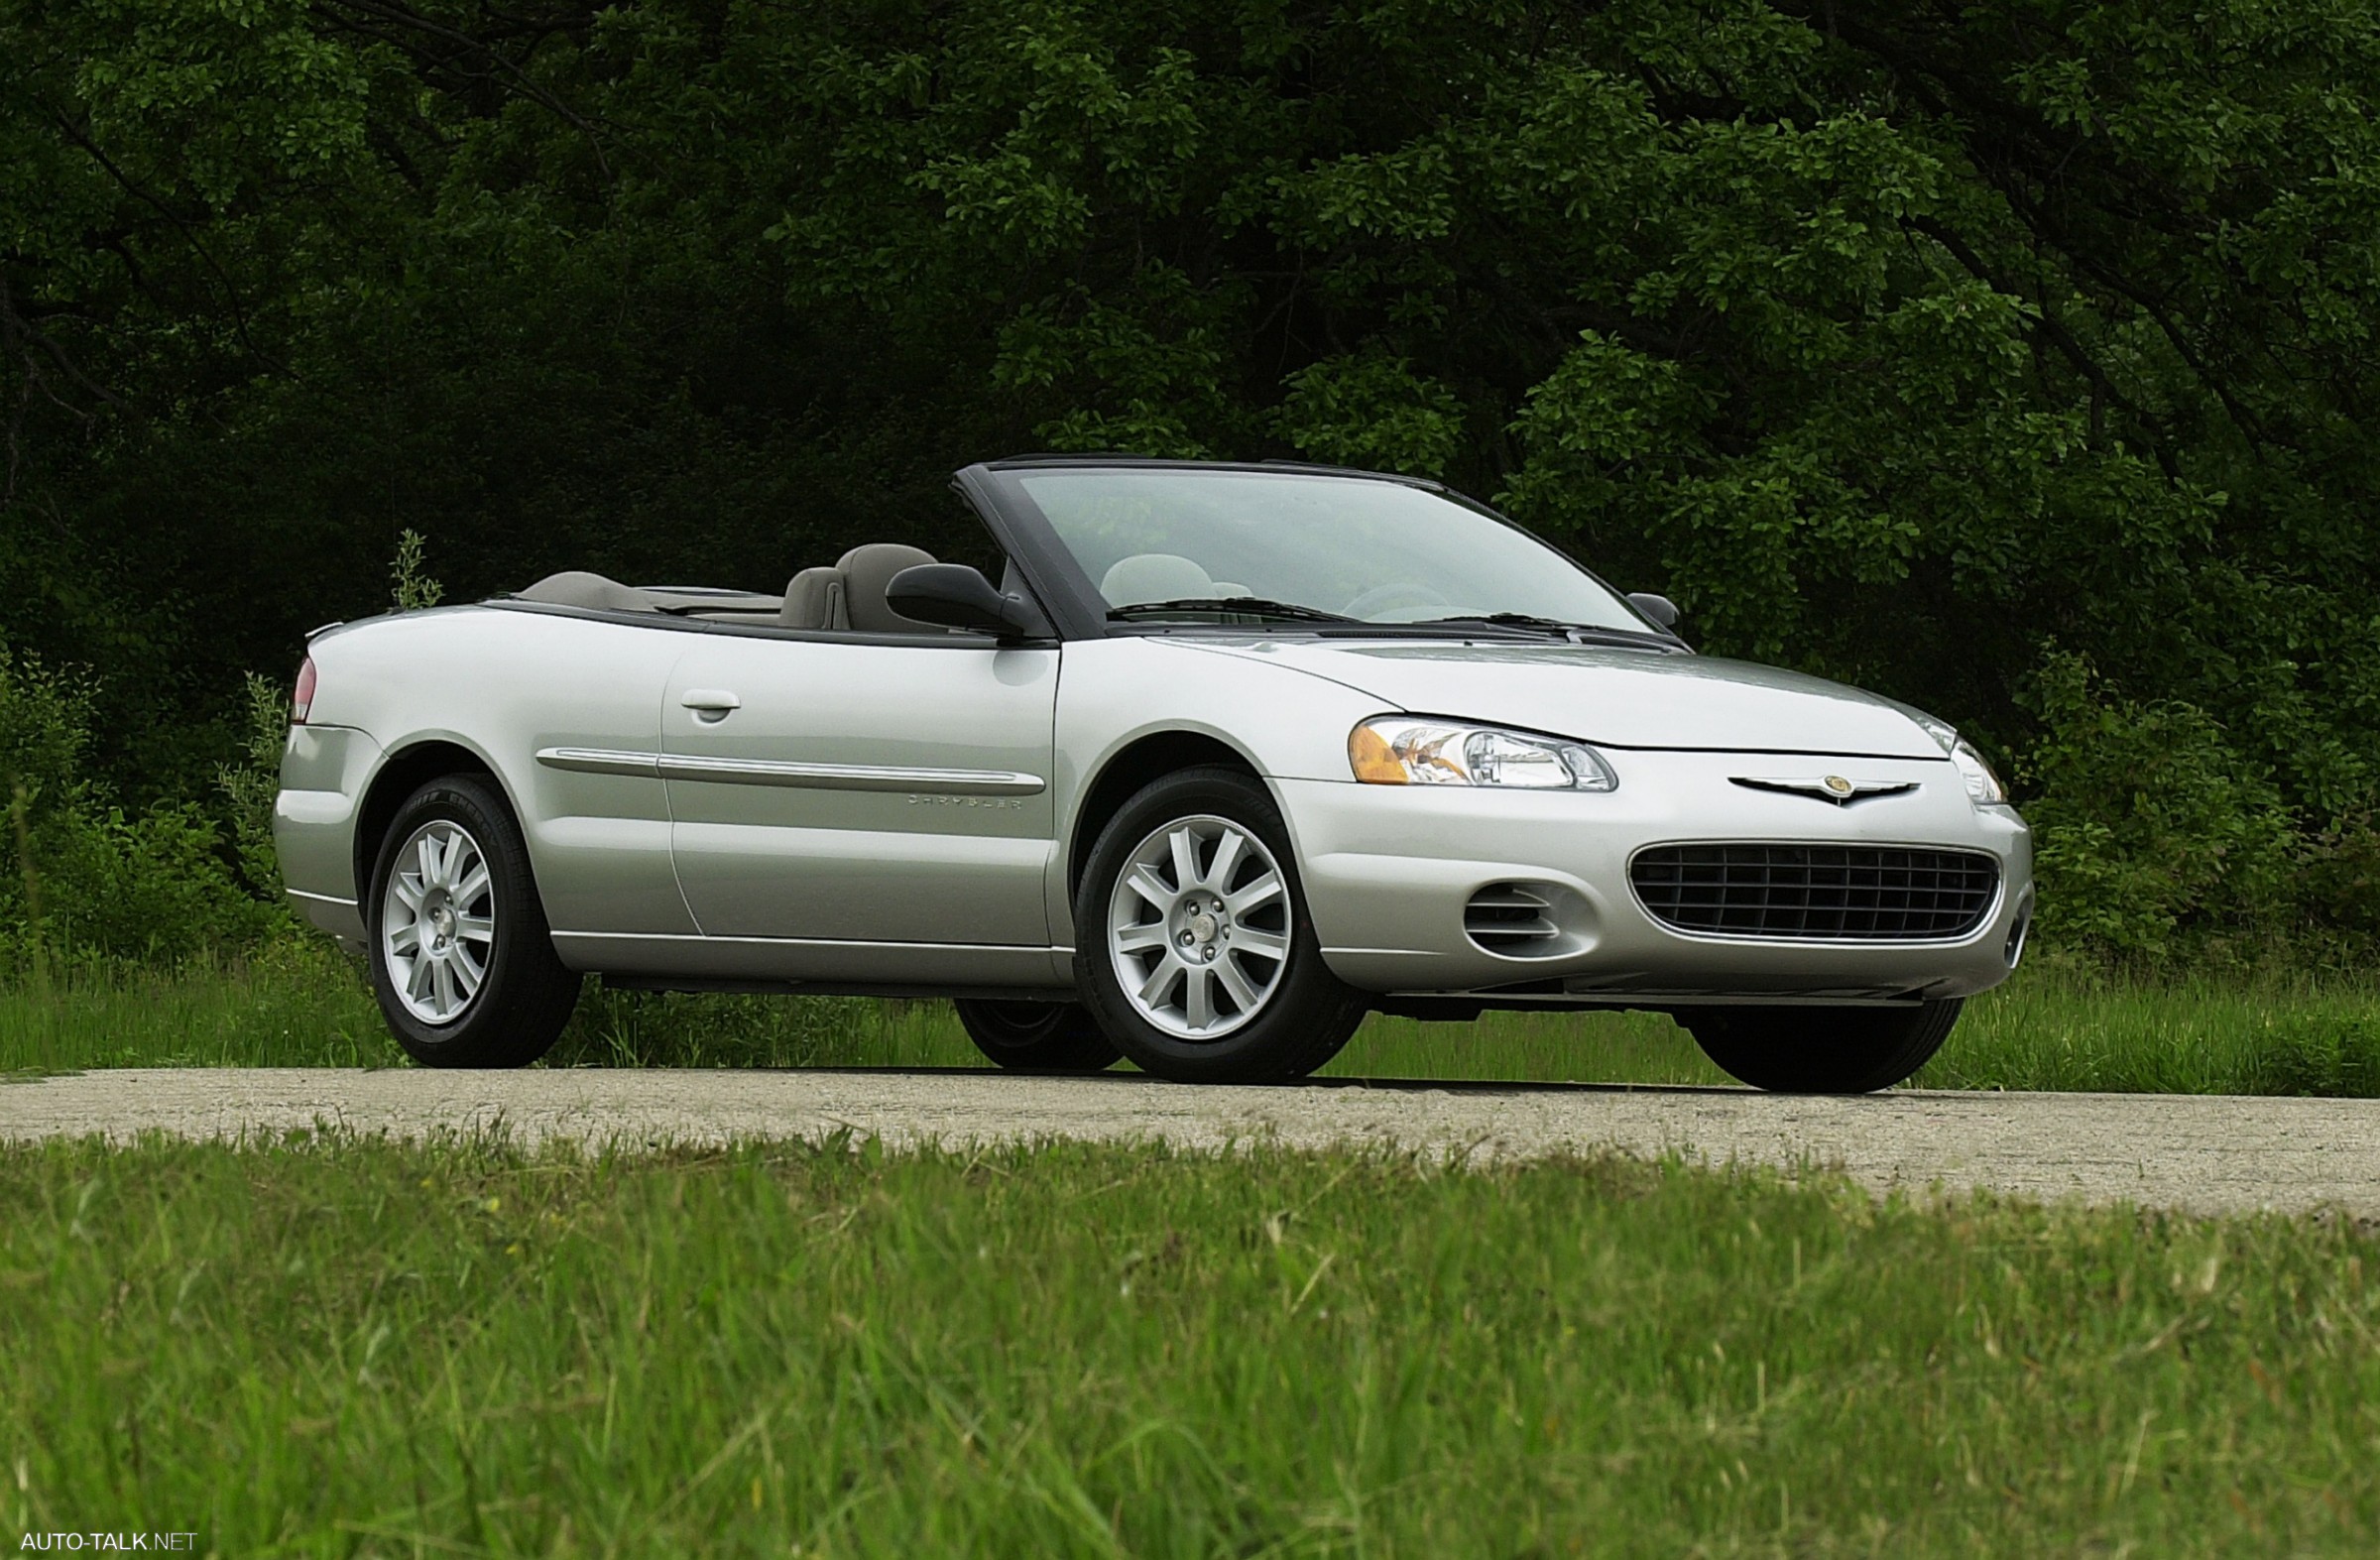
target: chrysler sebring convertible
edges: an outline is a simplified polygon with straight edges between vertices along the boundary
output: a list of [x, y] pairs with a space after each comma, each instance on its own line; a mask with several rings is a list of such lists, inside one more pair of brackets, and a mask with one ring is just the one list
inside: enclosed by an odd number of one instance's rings
[[968, 466], [953, 485], [989, 533], [985, 570], [884, 540], [793, 574], [781, 595], [557, 574], [511, 595], [318, 631], [299, 675], [275, 824], [290, 895], [311, 921], [362, 950], [397, 1041], [425, 1065], [525, 1065], [552, 1044], [589, 973], [617, 987], [948, 997], [986, 1054], [1016, 1069], [1096, 1071], [1123, 1058], [1170, 1080], [1293, 1079], [1325, 1063], [1369, 1011], [1461, 1021], [1491, 1008], [1645, 1009], [1671, 1014], [1732, 1075], [1769, 1090], [1858, 1092], [1902, 1082], [1944, 1042], [1965, 998], [2004, 979], [2020, 958], [2033, 905], [2028, 833], [1989, 767], [1950, 726], [1893, 701], [1810, 676], [1692, 653], [1663, 597], [1623, 594], [1495, 513], [1428, 481], [1323, 467], [1036, 456]]

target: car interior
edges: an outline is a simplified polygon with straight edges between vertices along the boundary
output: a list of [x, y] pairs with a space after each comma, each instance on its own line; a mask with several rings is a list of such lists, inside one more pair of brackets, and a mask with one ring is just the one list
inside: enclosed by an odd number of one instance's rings
[[[929, 551], [904, 543], [877, 542], [852, 547], [833, 564], [805, 568], [794, 574], [781, 596], [711, 586], [633, 586], [587, 570], [557, 571], [511, 595], [513, 600], [611, 612], [641, 612], [798, 630], [897, 635], [957, 632], [904, 616], [889, 606], [888, 586], [904, 568], [938, 561]], [[1099, 592], [1113, 606], [1196, 599], [1228, 599], [1250, 594], [1244, 585], [1212, 578], [1200, 563], [1176, 553], [1143, 553], [1125, 556], [1104, 572]], [[1005, 595], [1026, 588], [1012, 561], [1008, 563], [999, 587]]]
[[1170, 553], [1138, 553], [1123, 557], [1105, 571], [1100, 583], [1101, 596], [1113, 607], [1182, 600], [1228, 599], [1251, 594], [1244, 585], [1212, 578], [1204, 566], [1188, 557]]
[[[605, 611], [644, 612], [798, 630], [907, 635], [953, 632], [895, 613], [888, 603], [888, 587], [894, 576], [908, 567], [937, 561], [931, 553], [909, 544], [879, 542], [853, 547], [832, 565], [808, 567], [793, 575], [782, 596], [704, 586], [631, 586], [589, 571], [559, 571], [512, 595], [514, 600]], [[1022, 589], [1012, 564], [1003, 590]]]

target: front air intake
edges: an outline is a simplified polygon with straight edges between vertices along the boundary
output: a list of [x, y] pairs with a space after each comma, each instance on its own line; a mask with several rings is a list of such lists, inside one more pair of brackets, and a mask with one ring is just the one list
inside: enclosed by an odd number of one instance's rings
[[1551, 916], [1552, 896], [1534, 886], [1507, 882], [1488, 885], [1475, 894], [1465, 906], [1464, 928], [1473, 942], [1487, 951], [1507, 956], [1525, 957], [1557, 951], [1566, 938]]
[[1976, 852], [1906, 847], [1715, 844], [1653, 847], [1636, 854], [1630, 876], [1641, 903], [1656, 920], [1683, 932], [1782, 939], [1884, 942], [1950, 940], [1972, 933], [1989, 913], [1997, 893], [2000, 872], [1995, 858]]

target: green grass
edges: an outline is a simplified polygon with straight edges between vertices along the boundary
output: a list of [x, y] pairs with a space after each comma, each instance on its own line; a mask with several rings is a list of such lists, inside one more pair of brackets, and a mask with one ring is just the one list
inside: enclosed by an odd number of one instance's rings
[[2255, 980], [2191, 979], [2167, 987], [2050, 976], [2016, 979], [1969, 1006], [1947, 1047], [1915, 1082], [1932, 1087], [2185, 1093], [2253, 1093], [2380, 1096], [2380, 989], [2366, 983], [2282, 975]]
[[[2335, 975], [2117, 980], [2048, 964], [1969, 1004], [1947, 1048], [1915, 1081], [1927, 1087], [2380, 1096], [2380, 986]], [[162, 972], [88, 965], [0, 988], [0, 1073], [135, 1065], [403, 1065], [353, 963], [321, 944], [291, 942], [237, 966]], [[798, 1066], [977, 1066], [983, 1063], [945, 1004], [806, 998], [657, 996], [590, 990], [547, 1065]], [[1666, 1017], [1641, 1014], [1502, 1013], [1466, 1025], [1373, 1018], [1327, 1071], [1333, 1076], [1709, 1085], [1727, 1081]]]
[[220, 1554], [1007, 1555], [2368, 1555], [2380, 1530], [2380, 1247], [2347, 1225], [2276, 1218], [2223, 1222], [1992, 1204], [1876, 1202], [1845, 1185], [1608, 1160], [1466, 1171], [1409, 1159], [1256, 1151], [1221, 1158], [1089, 1145], [914, 1157], [846, 1144], [618, 1158], [370, 1141], [267, 1147], [56, 1144], [0, 1149], [0, 1544], [8, 1531], [183, 1529]]

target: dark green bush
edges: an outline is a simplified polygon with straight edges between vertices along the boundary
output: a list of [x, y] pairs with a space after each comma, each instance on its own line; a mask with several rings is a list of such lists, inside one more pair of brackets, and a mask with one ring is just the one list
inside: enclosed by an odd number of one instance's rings
[[2303, 852], [2299, 866], [2301, 891], [2313, 921], [2332, 938], [2364, 951], [2380, 941], [2380, 829], [2370, 817], [2358, 817], [2314, 837]]
[[282, 685], [252, 672], [244, 682], [238, 760], [217, 766], [217, 787], [228, 805], [231, 834], [242, 874], [253, 892], [266, 899], [277, 899], [283, 887], [271, 827], [278, 790], [281, 759], [290, 729], [290, 694]]
[[116, 807], [99, 807], [86, 800], [60, 810], [35, 847], [35, 870], [47, 877], [41, 934], [51, 946], [120, 957], [168, 961], [210, 949], [251, 945], [277, 924], [279, 911], [248, 893], [221, 861], [218, 828], [195, 804], [160, 804], [133, 816]]
[[2035, 830], [2043, 937], [2102, 953], [2137, 958], [2170, 954], [2182, 940], [2268, 939], [2288, 926], [2297, 903], [2291, 866], [2297, 847], [2296, 829], [2270, 775], [2241, 756], [2209, 714], [2178, 700], [2139, 702], [2106, 695], [2082, 657], [2054, 653], [2037, 677], [2036, 696], [2044, 732], [2020, 770], [2038, 792], [2026, 809]]
[[0, 880], [0, 944], [20, 960], [64, 955], [167, 959], [253, 943], [287, 917], [243, 888], [223, 859], [217, 827], [194, 803], [161, 803], [135, 813], [117, 805], [83, 774], [93, 696], [89, 681], [0, 649], [0, 789], [8, 798], [10, 872]]

